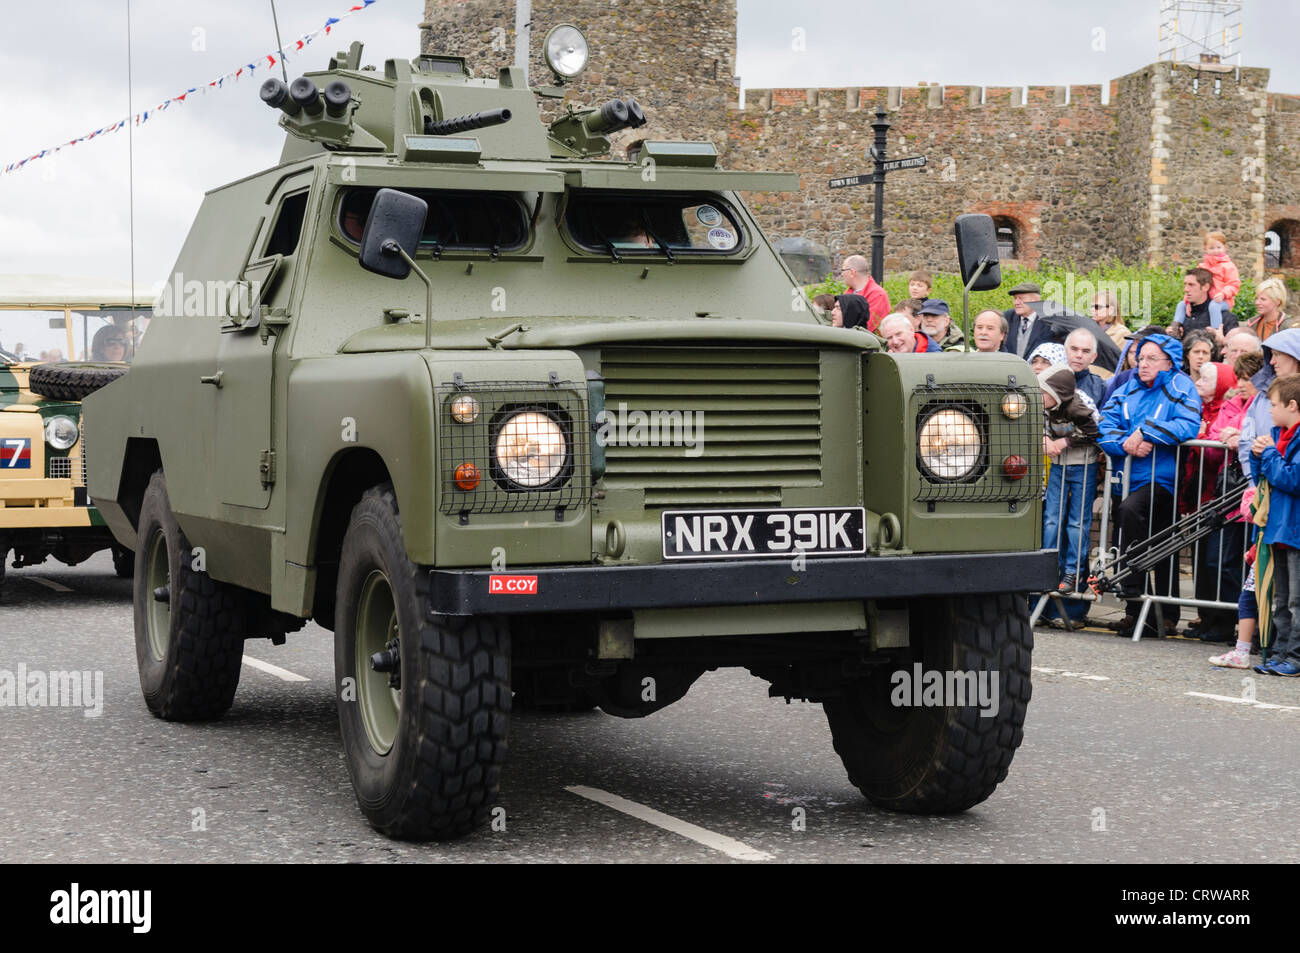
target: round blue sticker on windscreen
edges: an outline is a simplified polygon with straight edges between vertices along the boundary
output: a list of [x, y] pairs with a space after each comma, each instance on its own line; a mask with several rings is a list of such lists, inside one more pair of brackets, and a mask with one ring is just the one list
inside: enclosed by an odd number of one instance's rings
[[736, 235], [729, 229], [722, 227], [716, 227], [710, 229], [707, 237], [710, 245], [716, 249], [723, 250], [728, 250], [735, 247], [736, 243]]

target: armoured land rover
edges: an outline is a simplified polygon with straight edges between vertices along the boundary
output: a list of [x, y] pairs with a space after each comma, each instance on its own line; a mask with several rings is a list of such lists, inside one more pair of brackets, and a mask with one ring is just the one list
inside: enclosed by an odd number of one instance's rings
[[[317, 73], [261, 88], [287, 134], [280, 165], [208, 192], [174, 268], [168, 314], [157, 318], [130, 374], [89, 398], [90, 490], [118, 539], [135, 550], [135, 645], [146, 704], [159, 718], [217, 719], [233, 704], [245, 638], [283, 639], [311, 619], [334, 632], [338, 708], [348, 768], [362, 812], [389, 836], [445, 838], [464, 834], [489, 815], [506, 749], [511, 705], [643, 717], [681, 698], [705, 671], [737, 665], [770, 682], [770, 695], [821, 703], [851, 781], [875, 804], [910, 812], [957, 812], [983, 801], [1006, 775], [1026, 718], [1032, 638], [1022, 591], [1054, 584], [1055, 555], [1040, 550], [1040, 399], [1027, 364], [1009, 355], [887, 354], [872, 334], [824, 324], [740, 198], [740, 192], [795, 193], [798, 176], [723, 170], [711, 143], [642, 140], [626, 162], [609, 158], [611, 132], [647, 122], [634, 99], [564, 110], [546, 123], [537, 104], [558, 87], [530, 88], [518, 67], [475, 79], [460, 56], [428, 55], [363, 68], [359, 43]], [[975, 702], [976, 684], [993, 686], [988, 705]]]
[[[0, 275], [0, 595], [10, 558], [15, 568], [38, 565], [50, 557], [74, 566], [99, 551], [111, 548], [115, 572], [124, 578], [132, 574], [132, 552], [116, 542], [87, 493], [80, 399], [124, 373], [134, 351], [135, 309], [130, 289], [101, 280], [48, 275]], [[99, 357], [101, 362], [39, 362], [24, 343], [34, 352], [59, 350], [58, 358]], [[106, 348], [111, 343], [121, 347], [95, 355], [94, 347]], [[57, 346], [35, 348], [38, 339]]]

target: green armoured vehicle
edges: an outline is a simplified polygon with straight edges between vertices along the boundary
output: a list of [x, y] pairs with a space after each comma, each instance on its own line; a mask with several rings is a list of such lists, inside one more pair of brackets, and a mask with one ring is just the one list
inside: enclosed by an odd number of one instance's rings
[[[135, 550], [135, 640], [145, 702], [160, 718], [216, 719], [233, 703], [245, 638], [283, 639], [310, 618], [334, 632], [338, 706], [347, 762], [361, 809], [376, 829], [403, 838], [460, 836], [486, 817], [497, 791], [512, 705], [641, 717], [678, 700], [704, 671], [740, 665], [771, 683], [771, 695], [821, 702], [850, 778], [874, 804], [915, 812], [961, 811], [985, 799], [1005, 776], [1021, 735], [1030, 689], [1031, 632], [1022, 591], [1055, 584], [1055, 554], [1040, 551], [1040, 398], [1027, 364], [1012, 356], [885, 354], [874, 336], [821, 323], [738, 194], [797, 190], [797, 176], [720, 170], [712, 144], [645, 140], [613, 161], [608, 134], [647, 121], [635, 100], [564, 111], [550, 123], [520, 69], [474, 79], [460, 57], [435, 54], [363, 68], [359, 43], [321, 72], [261, 90], [288, 134], [279, 166], [208, 192], [160, 301], [162, 309], [128, 376], [89, 398], [90, 490], [117, 539]], [[558, 76], [572, 75], [572, 50], [550, 64]]]

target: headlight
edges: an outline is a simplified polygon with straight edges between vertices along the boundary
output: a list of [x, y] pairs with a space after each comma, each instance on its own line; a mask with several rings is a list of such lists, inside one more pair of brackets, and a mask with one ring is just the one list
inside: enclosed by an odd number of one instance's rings
[[70, 449], [77, 441], [79, 434], [78, 426], [74, 420], [65, 416], [55, 416], [46, 421], [44, 428], [44, 437], [46, 442], [55, 449], [62, 451]]
[[507, 479], [523, 487], [532, 488], [542, 487], [554, 480], [563, 470], [569, 449], [563, 430], [550, 416], [535, 410], [514, 414], [501, 425], [495, 440], [494, 457], [496, 465]]
[[946, 482], [957, 481], [971, 475], [980, 462], [982, 451], [982, 443], [979, 428], [970, 416], [958, 410], [949, 408], [937, 411], [926, 418], [919, 432], [919, 455], [927, 476]]

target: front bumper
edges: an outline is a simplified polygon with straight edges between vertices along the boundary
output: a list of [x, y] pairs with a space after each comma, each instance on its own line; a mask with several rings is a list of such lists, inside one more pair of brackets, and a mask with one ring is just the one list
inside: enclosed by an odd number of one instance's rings
[[632, 566], [592, 566], [520, 569], [497, 571], [432, 569], [428, 616], [613, 611], [620, 610], [950, 596], [1051, 589], [1058, 581], [1058, 553], [1054, 550], [1008, 552], [808, 559], [804, 569], [796, 572], [786, 560], [736, 560]]

